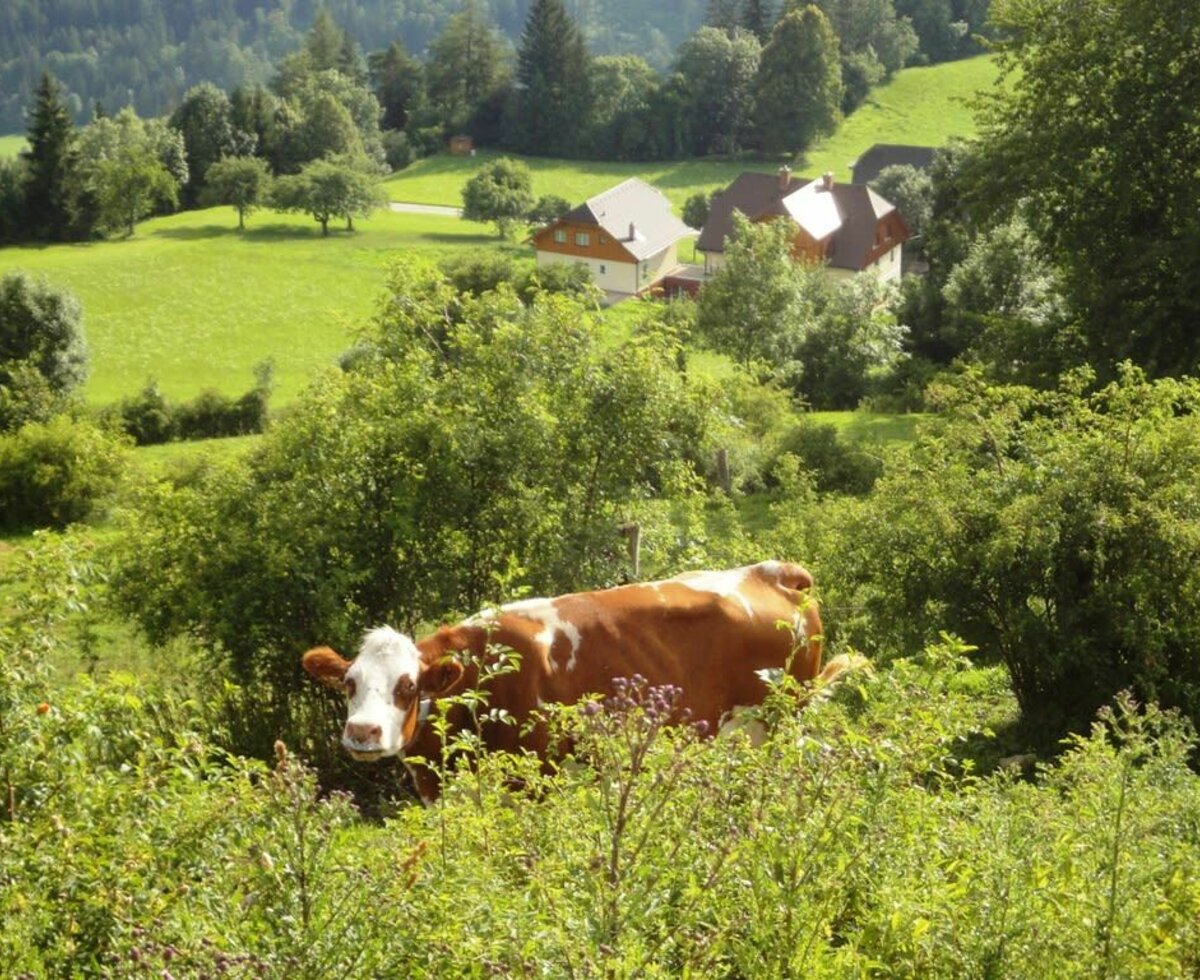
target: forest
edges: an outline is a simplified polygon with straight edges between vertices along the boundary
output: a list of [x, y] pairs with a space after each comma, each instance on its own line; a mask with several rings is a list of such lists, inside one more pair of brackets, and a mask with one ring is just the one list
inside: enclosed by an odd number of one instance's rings
[[[918, 272], [893, 286], [868, 275], [840, 283], [796, 258], [782, 223], [737, 221], [724, 264], [692, 300], [648, 297], [605, 308], [585, 275], [538, 270], [520, 239], [532, 194], [527, 166], [489, 151], [475, 171], [514, 177], [524, 203], [507, 240], [471, 217], [378, 214], [350, 173], [378, 180], [387, 156], [386, 97], [334, 18], [320, 14], [259, 90], [193, 86], [167, 118], [122, 110], [78, 126], [51, 75], [35, 83], [26, 155], [0, 169], [21, 235], [0, 259], [0, 920], [0, 961], [13, 976], [182, 977], [1193, 977], [1200, 968], [1200, 318], [1199, 211], [1200, 11], [1192, 0], [996, 0], [987, 16], [1002, 83], [972, 96], [979, 135], [940, 146], [930, 167], [881, 173], [876, 190], [902, 207]], [[483, 731], [511, 723], [486, 702], [490, 677], [512, 665], [503, 649], [480, 658], [481, 689], [433, 700], [428, 725], [459, 709], [471, 719], [432, 764], [445, 790], [432, 806], [416, 802], [400, 761], [354, 762], [338, 743], [346, 702], [303, 675], [301, 651], [324, 644], [348, 652], [379, 622], [417, 634], [501, 603], [769, 559], [800, 561], [813, 573], [827, 651], [857, 665], [834, 690], [805, 687], [783, 671], [761, 674], [763, 743], [674, 723], [672, 693], [628, 677], [621, 696], [539, 708], [564, 751], [551, 759], [481, 750]], [[129, 275], [190, 282], [201, 313], [172, 309], [143, 343], [153, 364], [174, 334], [199, 347], [207, 311], [266, 255], [313, 256], [328, 276], [318, 316], [334, 320], [363, 261], [374, 293], [334, 334], [342, 346], [277, 404], [271, 363], [237, 363], [246, 391], [181, 399], [153, 382], [113, 403], [87, 398], [91, 302], [28, 269], [94, 267], [117, 303], [133, 304]], [[817, 54], [832, 126], [856, 64], [822, 7], [785, 8], [744, 79], [748, 93], [787, 90], [787, 35]], [[699, 99], [690, 110], [776, 163], [806, 146], [813, 120], [716, 113]], [[696, 48], [742, 53], [758, 44], [714, 2], [673, 56], [686, 93], [701, 91]], [[534, 0], [511, 69], [537, 82], [553, 35], [587, 53], [560, 0]], [[543, 99], [497, 141], [545, 148], [573, 103]], [[262, 277], [256, 302], [300, 312], [300, 290]], [[318, 208], [302, 197], [333, 185], [347, 196]], [[192, 279], [187, 264], [218, 253], [229, 260]], [[277, 347], [315, 343], [315, 331], [274, 337]], [[641, 534], [636, 564], [621, 535], [631, 525]], [[444, 29], [471, 34], [466, 10]]]
[[[98, 104], [112, 114], [130, 104], [142, 117], [171, 113], [190, 87], [208, 81], [227, 91], [268, 82], [279, 59], [300, 46], [320, 10], [325, 10], [363, 53], [384, 52], [392, 43], [424, 62], [454, 16], [467, 9], [493, 27], [510, 51], [520, 38], [529, 8], [529, 0], [406, 0], [342, 0], [252, 3], [230, 0], [11, 0], [0, 6], [0, 133], [24, 130], [24, 116], [43, 71], [49, 70], [64, 84], [72, 117], [79, 124], [89, 119]], [[670, 68], [680, 44], [706, 22], [728, 22], [735, 4], [697, 0], [666, 0], [650, 4], [627, 0], [571, 0], [566, 7], [581, 29], [591, 52], [598, 56], [636, 55], [660, 73]], [[972, 36], [985, 28], [987, 0], [898, 0], [895, 12], [909, 20], [921, 44], [913, 56], [933, 63], [979, 51]], [[894, 4], [849, 0], [826, 0], [821, 6], [834, 21], [846, 16], [876, 19]], [[769, 22], [780, 4], [758, 3]]]

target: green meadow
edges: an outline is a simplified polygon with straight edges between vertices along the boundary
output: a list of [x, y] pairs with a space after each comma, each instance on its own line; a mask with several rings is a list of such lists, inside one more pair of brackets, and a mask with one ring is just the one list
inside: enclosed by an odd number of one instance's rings
[[152, 376], [171, 399], [188, 399], [209, 386], [232, 395], [252, 386], [252, 365], [270, 356], [276, 363], [275, 407], [292, 400], [318, 367], [331, 362], [351, 343], [352, 329], [369, 315], [382, 288], [386, 267], [400, 255], [418, 250], [435, 258], [462, 249], [507, 248], [523, 254], [524, 246], [500, 244], [487, 226], [444, 217], [383, 212], [356, 224], [356, 232], [334, 231], [325, 239], [310, 218], [265, 212], [252, 216], [244, 233], [237, 233], [235, 212], [224, 208], [189, 212], [144, 222], [130, 240], [0, 250], [0, 274], [19, 268], [72, 289], [82, 301], [92, 368], [85, 395], [92, 404], [104, 404], [137, 391]]
[[16, 157], [26, 145], [26, 140], [24, 135], [0, 135], [0, 159]]
[[976, 120], [968, 101], [974, 93], [988, 90], [998, 82], [998, 69], [993, 57], [985, 55], [929, 67], [916, 67], [903, 70], [889, 84], [872, 91], [866, 102], [846, 119], [834, 134], [817, 144], [796, 163], [795, 169], [812, 176], [832, 170], [839, 179], [850, 179], [850, 163], [875, 143], [939, 146], [952, 137], [970, 138], [976, 134]]

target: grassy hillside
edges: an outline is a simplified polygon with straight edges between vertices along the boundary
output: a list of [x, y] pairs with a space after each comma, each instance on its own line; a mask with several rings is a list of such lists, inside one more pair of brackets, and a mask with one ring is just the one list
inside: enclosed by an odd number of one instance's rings
[[[532, 170], [535, 196], [554, 194], [577, 203], [632, 176], [640, 177], [662, 190], [678, 208], [693, 192], [723, 187], [747, 166], [770, 170], [771, 164], [716, 161], [697, 161], [638, 163], [571, 161], [533, 157], [522, 157]], [[392, 200], [421, 203], [461, 206], [461, 187], [485, 161], [508, 154], [483, 150], [473, 158], [442, 155], [421, 160], [391, 178], [385, 185]]]
[[990, 88], [997, 80], [997, 67], [989, 55], [931, 66], [903, 70], [887, 85], [874, 91], [868, 100], [845, 120], [836, 133], [812, 148], [795, 167], [802, 172], [815, 175], [832, 169], [841, 180], [850, 178], [849, 164], [874, 143], [888, 143], [938, 146], [953, 136], [970, 137], [977, 132], [974, 115], [965, 102], [973, 93]]
[[15, 157], [25, 146], [25, 135], [0, 135], [0, 159]]
[[20, 268], [72, 288], [83, 303], [93, 371], [85, 392], [90, 403], [105, 403], [136, 391], [153, 375], [170, 398], [189, 398], [208, 386], [233, 394], [252, 386], [251, 366], [267, 356], [276, 359], [277, 406], [292, 399], [319, 365], [329, 362], [349, 345], [349, 328], [368, 315], [381, 288], [386, 265], [402, 251], [417, 249], [437, 257], [461, 248], [501, 247], [487, 227], [454, 219], [383, 212], [359, 224], [356, 234], [335, 233], [323, 240], [315, 223], [305, 217], [265, 213], [252, 217], [245, 235], [239, 235], [231, 208], [186, 213], [145, 222], [132, 240], [0, 250], [0, 274]]
[[[842, 180], [849, 177], [849, 163], [876, 142], [940, 145], [952, 136], [971, 136], [975, 131], [974, 117], [963, 101], [972, 93], [994, 84], [997, 69], [991, 57], [985, 56], [930, 67], [906, 69], [843, 122], [838, 132], [812, 149], [794, 168], [803, 173], [816, 174], [832, 169]], [[745, 169], [774, 169], [773, 161], [695, 161], [660, 163], [630, 163], [571, 161], [524, 157], [533, 173], [535, 195], [557, 194], [577, 203], [629, 177], [638, 176], [662, 190], [678, 208], [694, 191], [720, 188]], [[460, 205], [462, 186], [483, 162], [501, 154], [481, 150], [474, 158], [439, 156], [423, 160], [391, 178], [386, 186], [393, 200], [433, 204]]]

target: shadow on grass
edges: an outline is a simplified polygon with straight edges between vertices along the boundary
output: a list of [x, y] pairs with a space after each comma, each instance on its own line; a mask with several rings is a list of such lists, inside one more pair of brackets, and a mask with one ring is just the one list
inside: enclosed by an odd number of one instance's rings
[[[319, 226], [308, 227], [292, 224], [277, 223], [249, 225], [243, 230], [239, 230], [236, 225], [190, 225], [185, 227], [157, 229], [150, 237], [163, 238], [184, 241], [194, 241], [221, 238], [243, 239], [249, 241], [277, 241], [287, 239], [310, 239], [322, 237]], [[330, 227], [328, 238], [355, 234], [344, 229]]]

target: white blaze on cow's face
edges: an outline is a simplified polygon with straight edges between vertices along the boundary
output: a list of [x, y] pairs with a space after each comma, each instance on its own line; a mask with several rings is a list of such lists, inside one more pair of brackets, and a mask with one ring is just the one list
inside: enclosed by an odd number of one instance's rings
[[366, 634], [357, 657], [346, 671], [343, 682], [348, 700], [348, 714], [342, 738], [343, 745], [354, 758], [367, 761], [400, 753], [415, 736], [419, 723], [420, 704], [418, 694], [421, 666], [420, 654], [412, 640], [388, 627], [381, 627]]

